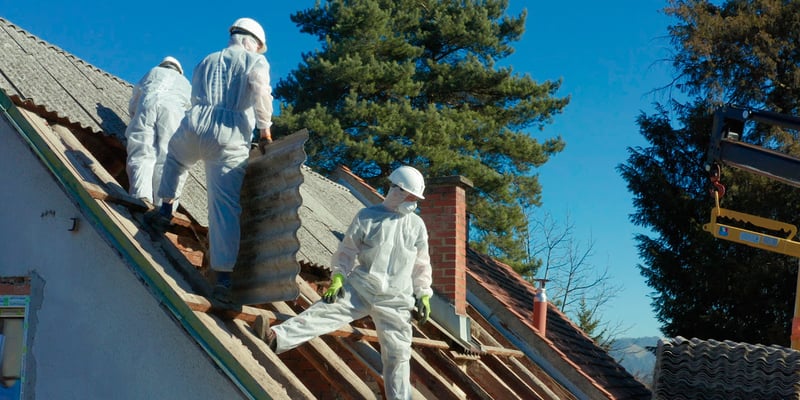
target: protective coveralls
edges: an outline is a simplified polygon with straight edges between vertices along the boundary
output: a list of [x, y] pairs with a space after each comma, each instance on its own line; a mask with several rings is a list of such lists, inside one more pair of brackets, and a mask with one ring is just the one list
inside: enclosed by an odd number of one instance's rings
[[279, 353], [293, 348], [313, 338], [337, 329], [346, 324], [369, 315], [375, 324], [381, 350], [385, 393], [388, 399], [411, 399], [410, 370], [411, 344], [412, 337], [411, 314], [414, 304], [414, 297], [430, 296], [432, 279], [426, 226], [421, 218], [413, 212], [417, 202], [403, 201], [409, 193], [393, 186], [382, 204], [363, 209], [357, 214], [332, 258], [332, 274], [341, 273], [345, 276], [343, 295], [333, 303], [317, 302], [299, 315], [271, 328], [275, 336], [275, 351]]
[[258, 53], [260, 47], [266, 50], [266, 46], [247, 34], [232, 33], [227, 48], [209, 55], [198, 64], [193, 72], [191, 106], [171, 142], [158, 195], [166, 200], [179, 198], [187, 171], [199, 160], [204, 160], [207, 188], [209, 219], [210, 267], [219, 272], [231, 272], [235, 264], [240, 240], [240, 193], [254, 128], [269, 131], [273, 111], [268, 62], [264, 56]]
[[129, 179], [129, 193], [136, 198], [144, 199], [158, 205], [161, 199], [155, 196], [159, 188], [169, 143], [190, 104], [191, 85], [188, 80], [184, 77], [179, 62], [168, 56], [160, 65], [153, 68], [134, 87], [132, 96], [129, 102], [129, 114], [131, 120], [126, 130], [128, 159], [126, 168]]

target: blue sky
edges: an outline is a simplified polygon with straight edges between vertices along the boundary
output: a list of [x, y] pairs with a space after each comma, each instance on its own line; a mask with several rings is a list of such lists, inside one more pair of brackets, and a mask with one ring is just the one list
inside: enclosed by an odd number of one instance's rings
[[[594, 242], [594, 255], [589, 262], [599, 268], [608, 267], [614, 282], [622, 286], [602, 313], [603, 319], [628, 329], [623, 336], [661, 336], [650, 305], [650, 292], [636, 266], [640, 261], [635, 248], [634, 234], [646, 231], [631, 224], [632, 197], [615, 168], [627, 160], [626, 148], [647, 145], [639, 134], [635, 119], [642, 111], [651, 112], [655, 101], [666, 101], [668, 93], [652, 91], [671, 83], [672, 68], [665, 60], [669, 54], [667, 27], [672, 21], [661, 12], [667, 0], [643, 0], [619, 2], [576, 1], [564, 2], [510, 0], [509, 14], [516, 15], [525, 7], [528, 13], [525, 35], [514, 46], [517, 52], [501, 63], [512, 66], [517, 74], [529, 74], [537, 81], [564, 79], [558, 96], [571, 96], [571, 103], [542, 131], [531, 132], [534, 137], [544, 139], [561, 135], [567, 143], [566, 148], [538, 171], [543, 188], [543, 213], [548, 213], [561, 222], [571, 220], [575, 228], [575, 239], [581, 243]], [[267, 33], [268, 53], [273, 83], [286, 76], [301, 62], [301, 54], [319, 46], [311, 35], [301, 33], [288, 17], [294, 11], [313, 6], [314, 0], [256, 2], [144, 1], [133, 3], [74, 1], [49, 1], [27, 2], [0, 0], [0, 16], [41, 38], [110, 73], [133, 83], [168, 54], [180, 60], [188, 74], [206, 54], [223, 48], [227, 42], [227, 28], [238, 17], [249, 16], [261, 22]]]

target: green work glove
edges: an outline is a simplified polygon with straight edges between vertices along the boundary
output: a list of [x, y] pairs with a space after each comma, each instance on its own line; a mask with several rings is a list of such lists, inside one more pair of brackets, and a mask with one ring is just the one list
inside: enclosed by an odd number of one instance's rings
[[344, 281], [344, 276], [340, 273], [336, 272], [332, 277], [331, 284], [327, 290], [323, 295], [323, 301], [330, 304], [335, 302], [337, 296], [342, 298], [344, 295], [343, 285]]
[[423, 295], [421, 298], [417, 299], [416, 304], [417, 311], [416, 312], [416, 318], [418, 322], [418, 325], [422, 325], [426, 323], [430, 315], [430, 295]]

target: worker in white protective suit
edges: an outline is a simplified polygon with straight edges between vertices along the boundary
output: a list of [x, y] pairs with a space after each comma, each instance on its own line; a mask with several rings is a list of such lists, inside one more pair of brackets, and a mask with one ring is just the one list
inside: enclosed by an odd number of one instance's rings
[[270, 328], [268, 319], [259, 314], [254, 325], [254, 332], [278, 353], [292, 349], [311, 339], [335, 330], [346, 324], [369, 315], [374, 322], [379, 340], [386, 397], [390, 399], [411, 399], [410, 367], [412, 332], [411, 317], [416, 303], [418, 323], [423, 325], [429, 317], [432, 276], [428, 245], [428, 234], [423, 220], [416, 214], [417, 200], [424, 199], [424, 179], [419, 171], [409, 166], [403, 166], [390, 173], [391, 187], [381, 204], [363, 209], [357, 214], [332, 257], [332, 283], [323, 296], [323, 301], [314, 304], [297, 316]]
[[261, 148], [272, 142], [270, 129], [273, 111], [268, 62], [263, 55], [267, 48], [264, 30], [254, 19], [242, 18], [235, 21], [229, 29], [230, 35], [228, 47], [205, 57], [193, 70], [191, 106], [171, 142], [158, 195], [163, 199], [158, 212], [150, 218], [151, 224], [158, 230], [166, 229], [171, 220], [174, 200], [179, 197], [188, 171], [197, 161], [204, 161], [207, 187], [210, 255], [210, 266], [216, 278], [214, 296], [220, 301], [231, 302], [231, 276], [237, 257], [240, 240], [240, 194], [254, 129], [258, 130]]
[[169, 143], [190, 105], [191, 84], [184, 76], [182, 67], [179, 61], [173, 57], [167, 56], [155, 67], [145, 74], [135, 86], [129, 104], [129, 115], [131, 119], [125, 133], [127, 140], [127, 164], [126, 168], [129, 180], [129, 192], [133, 197], [141, 199], [153, 204], [160, 204], [160, 198], [156, 195], [160, 183]]

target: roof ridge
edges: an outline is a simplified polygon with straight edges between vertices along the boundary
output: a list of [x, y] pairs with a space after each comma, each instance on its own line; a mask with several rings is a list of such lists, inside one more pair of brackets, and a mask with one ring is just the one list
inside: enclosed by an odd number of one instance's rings
[[0, 17], [0, 22], [4, 23], [5, 26], [13, 28], [18, 32], [22, 33], [26, 36], [34, 39], [47, 47], [52, 49], [68, 58], [72, 59], [93, 69], [114, 80], [127, 85], [133, 88], [133, 84], [119, 77], [92, 64], [70, 52], [55, 44], [43, 39], [17, 24], [16, 24], [5, 18]]
[[350, 192], [350, 189], [343, 185], [337, 182], [329, 177], [317, 172], [310, 167], [304, 163], [301, 168], [302, 168], [303, 173], [306, 173], [318, 176], [327, 184], [335, 187], [339, 190], [346, 192]]
[[43, 116], [56, 119], [60, 123], [66, 120], [70, 124], [95, 133], [114, 136], [124, 142], [124, 134], [129, 119], [128, 110], [132, 87], [130, 83], [45, 40], [4, 18], [0, 18], [0, 42], [4, 50], [0, 56], [0, 68], [1, 74], [0, 88], [19, 105], [36, 112], [44, 110]]

